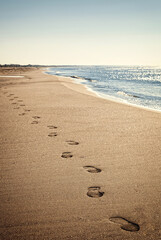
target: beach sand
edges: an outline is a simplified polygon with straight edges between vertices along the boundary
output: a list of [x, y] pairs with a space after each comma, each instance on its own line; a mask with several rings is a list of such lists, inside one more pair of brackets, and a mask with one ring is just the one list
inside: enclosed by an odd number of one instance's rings
[[42, 69], [15, 68], [8, 71], [1, 69], [0, 75], [21, 75], [25, 78], [0, 78], [0, 166], [1, 170], [0, 205], [0, 240], [66, 240], [71, 239], [78, 240], [94, 239], [119, 240], [161, 240], [161, 113], [149, 111], [99, 98], [93, 93], [87, 91], [83, 85], [76, 84], [69, 78], [57, 77], [44, 74]]

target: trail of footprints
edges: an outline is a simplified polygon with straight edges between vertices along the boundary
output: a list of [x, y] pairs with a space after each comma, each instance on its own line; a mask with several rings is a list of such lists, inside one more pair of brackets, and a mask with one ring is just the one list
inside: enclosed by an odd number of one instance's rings
[[[109, 217], [110, 222], [115, 224], [119, 225], [122, 230], [133, 232], [136, 232], [140, 230], [140, 226], [136, 223], [132, 222], [125, 218], [120, 216]], [[88, 188], [87, 192], [87, 196], [91, 198], [99, 198], [103, 197], [104, 193], [101, 189], [101, 187], [99, 186], [92, 186]], [[13, 104], [11, 105], [17, 105], [13, 108], [16, 109], [20, 109], [20, 107], [25, 107], [25, 103], [24, 105], [23, 100], [20, 99], [12, 93], [6, 96], [11, 99], [8, 100], [11, 101], [15, 101], [11, 103]], [[87, 172], [91, 174], [97, 174], [102, 172], [102, 170], [101, 169], [94, 166], [88, 165], [82, 167]], [[50, 132], [47, 136], [51, 138], [59, 136], [58, 135], [57, 130], [56, 132], [57, 126], [52, 125], [48, 125], [47, 128], [55, 131]], [[64, 159], [69, 159], [73, 157], [73, 154], [70, 152], [63, 152], [61, 156]], [[31, 123], [32, 124], [38, 124], [40, 119], [40, 116], [32, 116], [33, 120]], [[67, 140], [66, 143], [69, 145], [79, 145], [79, 142], [71, 140]], [[24, 109], [24, 112], [19, 114], [19, 116], [24, 116], [26, 113], [32, 111], [29, 109]], [[5, 95], [9, 93], [6, 91], [3, 92]], [[17, 99], [17, 103], [16, 101]]]
[[[5, 91], [3, 91], [3, 93], [8, 99], [9, 97], [9, 100], [13, 106], [13, 108], [14, 110], [23, 109], [23, 112], [22, 112], [17, 115], [22, 116], [26, 115], [26, 113], [32, 111], [29, 109], [25, 108], [23, 108], [27, 106], [24, 104], [22, 99], [18, 99], [20, 98], [17, 96], [16, 97], [14, 93], [10, 93], [9, 95], [9, 92]], [[39, 121], [34, 121], [30, 124], [37, 124], [38, 122]], [[7, 89], [6, 87], [3, 89]]]
[[[116, 217], [112, 217], [108, 219], [113, 223], [120, 225], [120, 228], [123, 230], [132, 232], [136, 232], [140, 230], [140, 226], [139, 225], [124, 218], [119, 216], [114, 216]], [[87, 192], [87, 196], [91, 198], [99, 198], [103, 196], [104, 194], [104, 192], [102, 191], [100, 186], [92, 186], [90, 187], [89, 187]], [[102, 171], [101, 169], [94, 166], [88, 165], [87, 165], [83, 167], [88, 173], [93, 173], [98, 174], [96, 173], [101, 173]], [[74, 157], [72, 156], [74, 155], [70, 152], [63, 152], [61, 156], [62, 158], [67, 159]], [[79, 142], [77, 142], [72, 140], [68, 140], [65, 142], [69, 145], [79, 145]], [[57, 127], [52, 125], [48, 125], [50, 126], [46, 126], [50, 129], [57, 129]], [[57, 136], [57, 133], [50, 133], [48, 136], [52, 137]]]
[[[40, 119], [40, 117], [38, 116], [32, 116], [33, 119], [36, 119], [32, 121], [31, 124], [38, 124]], [[29, 109], [28, 111], [30, 111]]]
[[[53, 131], [55, 132], [51, 132], [47, 135], [50, 137], [56, 137], [58, 135], [57, 132]], [[53, 125], [48, 125], [50, 126], [46, 126], [50, 129], [53, 130], [53, 129], [57, 129], [57, 127]]]
[[[8, 97], [10, 102], [11, 100], [11, 104], [15, 106], [14, 107], [13, 109], [17, 110], [22, 108], [20, 107], [25, 107], [26, 105], [24, 104], [22, 99], [18, 99], [20, 98], [17, 96], [13, 96], [16, 94], [10, 93], [10, 94], [6, 91], [2, 92], [7, 96], [7, 99]], [[27, 112], [31, 111], [28, 109], [23, 109], [24, 112], [20, 113], [19, 112], [19, 116], [24, 116], [26, 113]], [[6, 87], [5, 89], [7, 89]]]

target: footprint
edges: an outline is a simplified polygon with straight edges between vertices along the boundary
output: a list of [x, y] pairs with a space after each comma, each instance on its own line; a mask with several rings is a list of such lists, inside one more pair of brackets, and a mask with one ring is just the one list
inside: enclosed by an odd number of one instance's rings
[[36, 119], [40, 119], [40, 117], [38, 116], [33, 116], [32, 118]]
[[38, 121], [34, 121], [32, 122], [30, 123], [32, 124], [38, 124]]
[[9, 99], [9, 101], [13, 101], [15, 99]]
[[69, 141], [65, 141], [70, 145], [78, 145], [80, 143], [78, 142], [73, 141], [71, 140], [67, 140]]
[[27, 109], [23, 110], [27, 112], [28, 112], [32, 110]]
[[18, 104], [14, 102], [13, 102], [12, 104]]
[[73, 156], [71, 152], [63, 152], [61, 156], [63, 158], [72, 158]]
[[92, 186], [94, 187], [89, 187], [88, 189], [87, 196], [91, 197], [96, 198], [102, 197], [104, 194], [105, 193], [99, 190], [102, 189], [98, 186]]
[[57, 133], [55, 132], [53, 132], [47, 135], [50, 137], [54, 137], [57, 136]]
[[14, 99], [17, 99], [19, 97], [14, 97]]
[[25, 106], [25, 104], [21, 104], [20, 106]]
[[18, 115], [21, 116], [25, 115], [25, 113], [21, 113], [21, 114]]
[[14, 109], [19, 109], [19, 107], [15, 107]]
[[98, 173], [102, 171], [102, 170], [93, 166], [85, 166], [82, 168], [86, 169], [89, 173]]
[[23, 102], [23, 100], [16, 100], [19, 102]]
[[133, 232], [138, 231], [140, 230], [140, 226], [139, 225], [128, 220], [122, 217], [113, 217], [109, 218], [110, 221], [117, 224], [121, 225], [121, 229], [126, 230], [124, 231], [129, 231]]
[[57, 129], [57, 127], [52, 125], [46, 126], [50, 129]]

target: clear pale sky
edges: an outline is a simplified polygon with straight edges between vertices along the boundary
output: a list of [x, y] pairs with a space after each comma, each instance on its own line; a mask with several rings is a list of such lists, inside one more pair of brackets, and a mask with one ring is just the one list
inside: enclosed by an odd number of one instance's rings
[[33, 64], [47, 64], [66, 65], [70, 64], [93, 65], [157, 65], [161, 66], [161, 0], [0, 0], [0, 64], [8, 63]]

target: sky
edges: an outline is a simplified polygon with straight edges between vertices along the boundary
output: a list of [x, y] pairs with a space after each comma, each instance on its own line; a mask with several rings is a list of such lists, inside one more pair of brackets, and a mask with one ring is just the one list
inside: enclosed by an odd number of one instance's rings
[[0, 0], [0, 64], [10, 63], [27, 64], [66, 65], [150, 65], [161, 66], [161, 0]]

